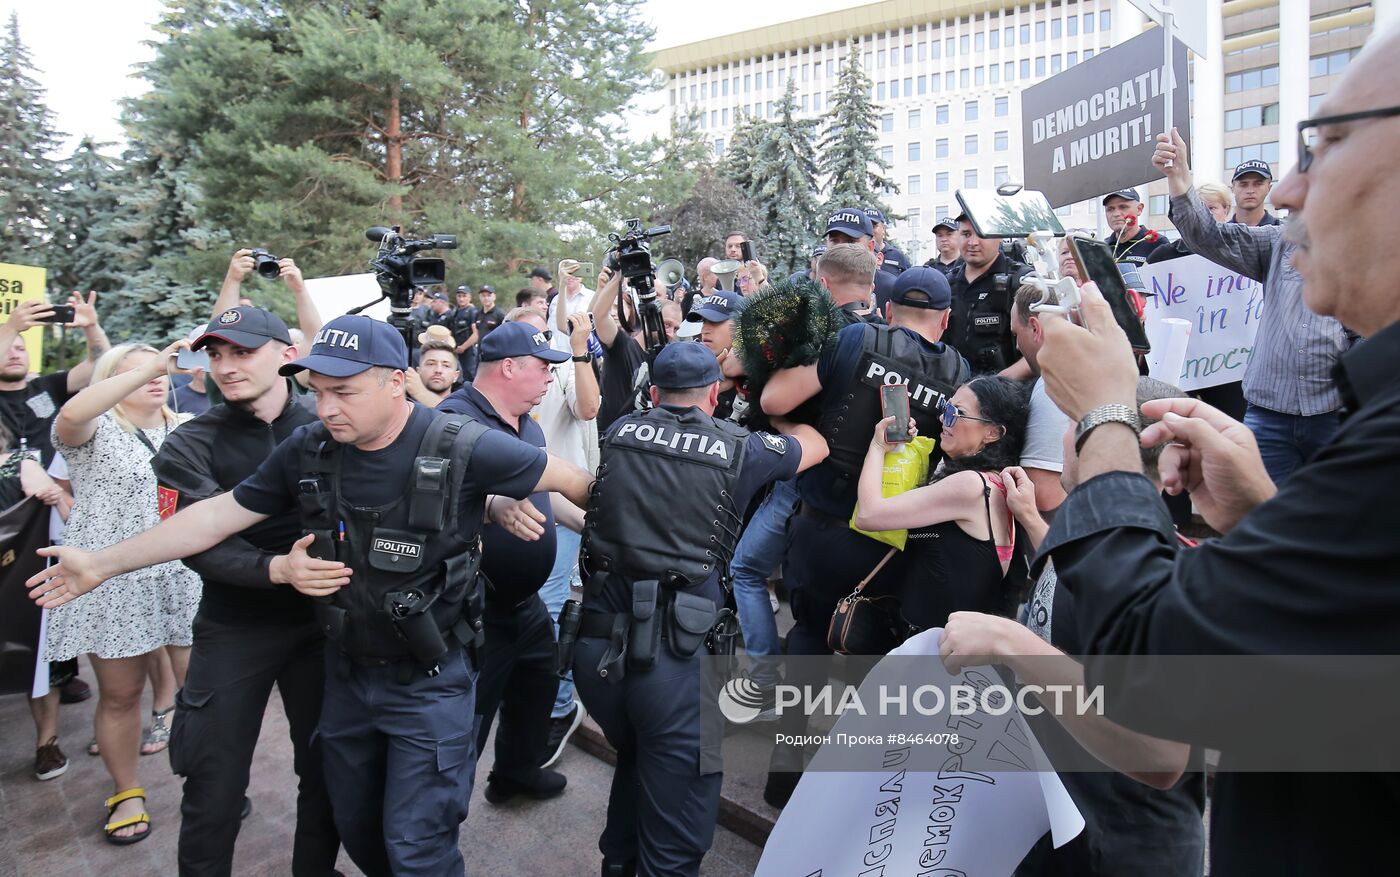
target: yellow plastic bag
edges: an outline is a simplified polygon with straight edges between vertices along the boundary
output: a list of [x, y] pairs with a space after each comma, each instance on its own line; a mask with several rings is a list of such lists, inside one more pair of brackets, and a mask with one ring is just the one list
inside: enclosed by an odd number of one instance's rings
[[[930, 458], [936, 446], [936, 439], [921, 435], [900, 446], [899, 450], [885, 454], [882, 482], [882, 496], [892, 497], [922, 485], [927, 480]], [[850, 522], [850, 529], [902, 551], [906, 546], [908, 535], [907, 529], [879, 531], [866, 531], [856, 526], [855, 522], [859, 509], [858, 503]]]

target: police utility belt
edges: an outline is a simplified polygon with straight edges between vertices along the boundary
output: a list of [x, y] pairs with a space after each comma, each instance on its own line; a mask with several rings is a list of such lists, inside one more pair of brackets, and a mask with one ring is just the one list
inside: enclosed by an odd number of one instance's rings
[[609, 645], [596, 669], [600, 677], [612, 683], [620, 682], [629, 670], [641, 672], [654, 668], [663, 641], [676, 658], [687, 659], [695, 655], [702, 645], [713, 655], [725, 656], [734, 654], [738, 625], [732, 609], [717, 607], [712, 600], [698, 595], [664, 587], [658, 580], [632, 582], [632, 609], [630, 613], [584, 612], [577, 601], [569, 600], [561, 614], [558, 661], [561, 676], [572, 664], [574, 644], [577, 638], [596, 638], [609, 640]]
[[[303, 451], [303, 474], [298, 486], [303, 521], [314, 538], [309, 554], [355, 566], [362, 584], [351, 583], [340, 596], [316, 599], [317, 620], [328, 638], [340, 647], [342, 676], [350, 666], [396, 666], [405, 684], [418, 669], [431, 677], [439, 674], [441, 662], [454, 650], [479, 646], [482, 638], [483, 590], [478, 581], [480, 541], [443, 548], [445, 535], [457, 532], [460, 484], [476, 440], [485, 428], [464, 419], [443, 417], [431, 423], [414, 462], [408, 493], [386, 512], [370, 512], [366, 522], [363, 509], [346, 513], [338, 504], [340, 449], [330, 442], [309, 440]], [[359, 560], [365, 559], [370, 569], [360, 574]], [[347, 542], [346, 519], [351, 520], [353, 529]], [[330, 524], [339, 514], [342, 518], [334, 530]]]

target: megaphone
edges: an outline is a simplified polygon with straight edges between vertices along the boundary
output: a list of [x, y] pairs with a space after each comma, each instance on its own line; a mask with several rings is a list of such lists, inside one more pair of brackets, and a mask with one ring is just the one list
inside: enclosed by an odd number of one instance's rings
[[733, 292], [736, 274], [743, 268], [741, 261], [735, 260], [724, 260], [716, 263], [711, 267], [711, 271], [716, 277], [721, 289], [727, 292]]
[[667, 259], [656, 267], [656, 279], [663, 286], [669, 288], [680, 284], [684, 279], [684, 266], [678, 259]]

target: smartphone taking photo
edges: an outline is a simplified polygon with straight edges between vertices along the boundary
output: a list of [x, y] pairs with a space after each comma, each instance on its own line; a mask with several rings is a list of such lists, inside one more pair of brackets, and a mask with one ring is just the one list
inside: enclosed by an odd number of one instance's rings
[[887, 443], [896, 444], [909, 442], [912, 438], [910, 430], [910, 398], [907, 384], [887, 384], [880, 387], [882, 411], [884, 417], [895, 417], [894, 423], [887, 427], [885, 438]]
[[1126, 334], [1134, 351], [1144, 353], [1149, 352], [1151, 348], [1144, 328], [1131, 301], [1123, 275], [1114, 258], [1112, 248], [1105, 242], [1076, 232], [1067, 236], [1071, 253], [1083, 280], [1094, 282], [1110, 306], [1116, 321]]
[[75, 307], [72, 305], [52, 305], [53, 310], [51, 314], [37, 319], [36, 322], [52, 324], [65, 324], [73, 322], [75, 318]]

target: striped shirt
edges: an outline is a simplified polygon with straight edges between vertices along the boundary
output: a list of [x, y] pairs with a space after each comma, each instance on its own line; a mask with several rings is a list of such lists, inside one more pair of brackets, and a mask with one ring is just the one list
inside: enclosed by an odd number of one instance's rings
[[1341, 408], [1341, 397], [1331, 374], [1350, 342], [1338, 320], [1313, 314], [1303, 302], [1303, 279], [1291, 263], [1293, 245], [1283, 242], [1283, 225], [1249, 226], [1235, 223], [1216, 224], [1192, 187], [1184, 195], [1171, 197], [1169, 216], [1190, 250], [1222, 266], [1262, 283], [1266, 303], [1242, 386], [1247, 403], [1284, 414], [1312, 416], [1331, 412]]

